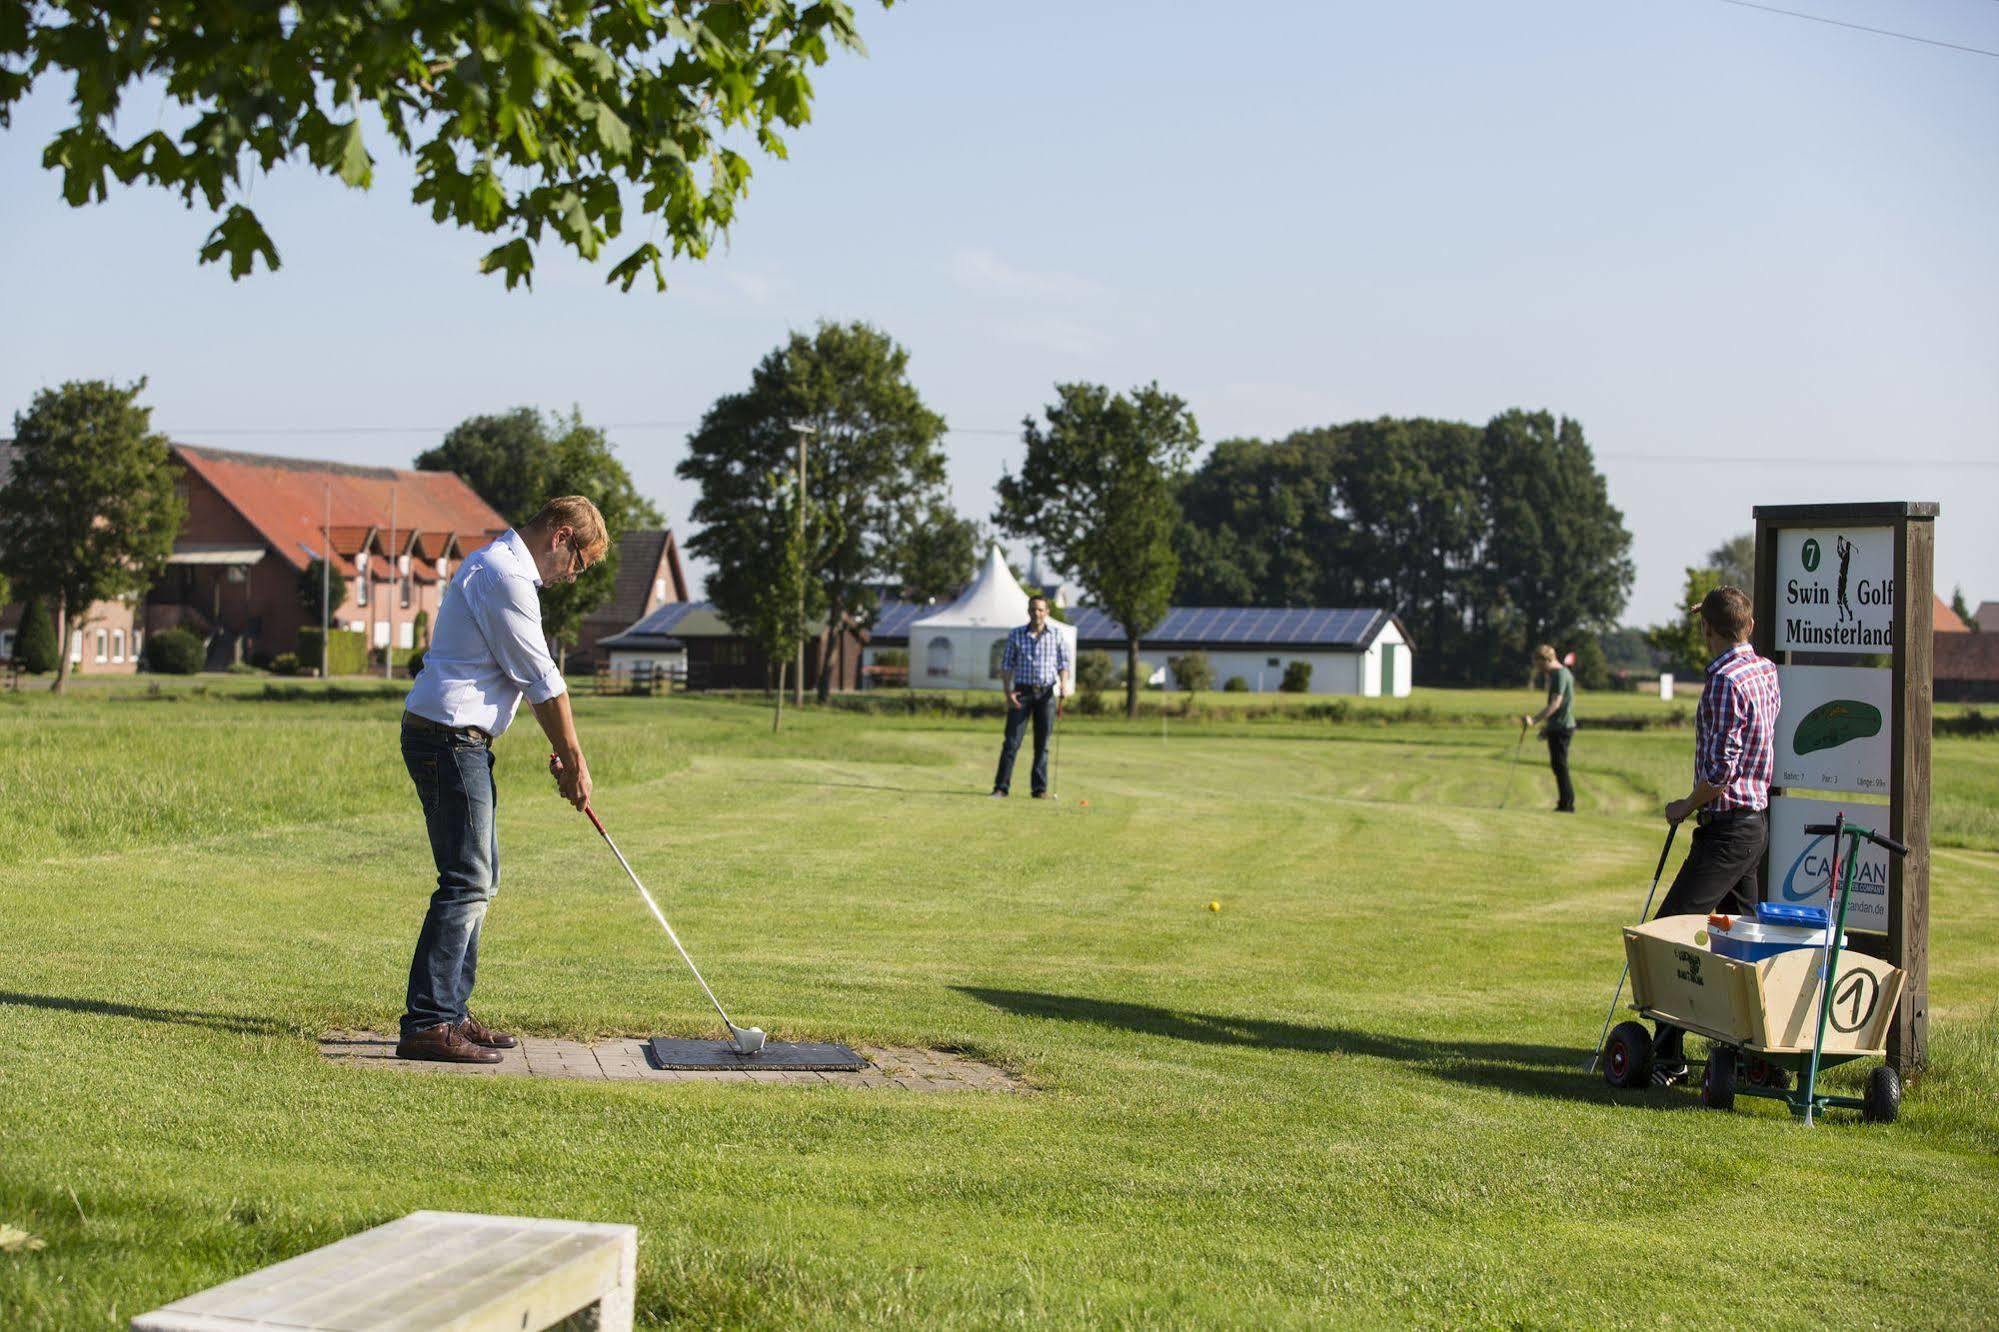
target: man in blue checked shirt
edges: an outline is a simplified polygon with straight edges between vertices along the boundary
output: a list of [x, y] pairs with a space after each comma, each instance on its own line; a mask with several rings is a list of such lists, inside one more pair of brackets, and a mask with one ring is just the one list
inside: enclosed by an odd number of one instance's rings
[[1035, 596], [1029, 601], [1029, 623], [1010, 631], [1001, 659], [1000, 674], [1005, 686], [1009, 710], [992, 796], [999, 799], [1009, 795], [1015, 759], [1030, 715], [1033, 721], [1034, 753], [1031, 781], [1033, 798], [1046, 798], [1048, 783], [1047, 744], [1054, 725], [1059, 693], [1068, 693], [1074, 665], [1065, 636], [1049, 626], [1049, 606], [1045, 597]]

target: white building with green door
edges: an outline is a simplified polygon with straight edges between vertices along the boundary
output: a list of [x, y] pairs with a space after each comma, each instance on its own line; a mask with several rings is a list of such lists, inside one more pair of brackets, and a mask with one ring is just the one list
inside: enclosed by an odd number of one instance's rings
[[[1295, 662], [1309, 666], [1308, 694], [1408, 697], [1413, 679], [1413, 643], [1394, 613], [1377, 609], [1173, 607], [1160, 623], [1141, 637], [1140, 658], [1156, 681], [1177, 689], [1170, 659], [1200, 650], [1214, 669], [1214, 689], [1222, 689], [1237, 676], [1251, 692], [1276, 692]], [[1082, 651], [1110, 651], [1122, 667], [1125, 633], [1104, 611], [1079, 606], [1068, 612]]]

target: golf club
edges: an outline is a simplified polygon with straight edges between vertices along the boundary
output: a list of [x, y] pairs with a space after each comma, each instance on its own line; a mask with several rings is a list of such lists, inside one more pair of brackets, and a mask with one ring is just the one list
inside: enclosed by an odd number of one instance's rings
[[[1629, 958], [1627, 953], [1599, 1038], [1586, 1071], [1594, 1074], [1600, 1061], [1602, 1049], [1621, 996], [1622, 988], [1628, 976]], [[1650, 907], [1679, 826], [1678, 822], [1672, 822], [1656, 868], [1653, 880], [1640, 916], [1640, 924], [1650, 916]]]
[[1514, 784], [1513, 780], [1517, 764], [1528, 728], [1527, 724], [1523, 721], [1504, 783], [1502, 799], [1499, 808], [1503, 809], [1507, 807]]
[[1059, 799], [1059, 773], [1061, 722], [1064, 698], [1059, 677], [1056, 684], [1057, 698], [1057, 708], [1052, 740], [1051, 771], [1051, 778], [1047, 795], [1050, 800]]
[[[767, 1039], [764, 1031], [757, 1027], [738, 1028], [728, 1017], [670, 924], [650, 894], [631, 867], [590, 805], [586, 802], [583, 811], [641, 894], [646, 904], [665, 932], [722, 1019], [737, 1053], [744, 1055], [754, 1055], [763, 1049]], [[559, 758], [551, 755], [551, 770], [560, 769]]]

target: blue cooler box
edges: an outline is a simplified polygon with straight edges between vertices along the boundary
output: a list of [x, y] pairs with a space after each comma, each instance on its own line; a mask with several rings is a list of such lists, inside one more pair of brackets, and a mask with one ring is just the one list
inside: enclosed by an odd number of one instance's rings
[[1784, 952], [1801, 948], [1824, 948], [1830, 934], [1828, 913], [1824, 907], [1763, 903], [1758, 905], [1756, 917], [1735, 917], [1732, 924], [1725, 928], [1715, 923], [1716, 918], [1710, 918], [1709, 937], [1710, 948], [1717, 955], [1744, 962], [1757, 962]]

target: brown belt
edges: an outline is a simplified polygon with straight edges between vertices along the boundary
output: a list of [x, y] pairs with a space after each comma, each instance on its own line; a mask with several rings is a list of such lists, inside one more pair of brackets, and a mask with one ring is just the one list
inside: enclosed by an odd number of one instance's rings
[[402, 725], [404, 730], [438, 734], [480, 744], [491, 745], [493, 736], [477, 727], [452, 727], [407, 710], [403, 713]]

